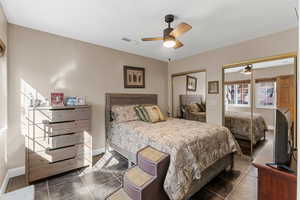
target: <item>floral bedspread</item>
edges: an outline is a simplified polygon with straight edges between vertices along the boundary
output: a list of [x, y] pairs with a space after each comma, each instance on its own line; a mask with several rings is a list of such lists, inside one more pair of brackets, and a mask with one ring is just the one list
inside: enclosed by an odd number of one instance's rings
[[170, 118], [167, 121], [155, 123], [149, 123], [141, 121], [135, 121], [119, 123], [112, 123], [112, 128], [109, 138], [112, 143], [132, 153], [137, 153], [138, 150], [149, 145], [159, 150], [170, 154], [170, 165], [165, 179], [164, 188], [171, 200], [180, 200], [184, 199], [188, 192], [193, 180], [201, 178], [201, 172], [226, 155], [239, 150], [239, 147], [236, 142], [230, 131], [226, 127], [194, 121]]

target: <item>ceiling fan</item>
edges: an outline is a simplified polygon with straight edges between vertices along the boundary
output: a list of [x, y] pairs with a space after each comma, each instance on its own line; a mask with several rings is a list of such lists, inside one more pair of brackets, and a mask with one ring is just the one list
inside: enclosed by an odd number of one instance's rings
[[246, 67], [241, 70], [241, 73], [246, 75], [250, 75], [252, 72], [253, 65], [252, 64], [248, 64]]
[[174, 20], [174, 15], [170, 14], [165, 16], [165, 22], [168, 23], [168, 28], [164, 29], [163, 33], [163, 37], [144, 38], [142, 38], [142, 41], [152, 41], [163, 40], [163, 45], [168, 48], [172, 48], [177, 49], [183, 46], [183, 43], [182, 43], [176, 38], [180, 36], [191, 29], [193, 27], [186, 23], [182, 23], [178, 25], [175, 29], [171, 28], [170, 23], [172, 23]]

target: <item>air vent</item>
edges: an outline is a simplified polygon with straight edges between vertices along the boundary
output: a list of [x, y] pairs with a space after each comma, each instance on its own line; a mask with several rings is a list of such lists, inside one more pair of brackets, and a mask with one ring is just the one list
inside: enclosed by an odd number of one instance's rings
[[131, 39], [127, 38], [123, 37], [125, 38], [122, 38], [122, 40], [127, 42], [131, 42]]

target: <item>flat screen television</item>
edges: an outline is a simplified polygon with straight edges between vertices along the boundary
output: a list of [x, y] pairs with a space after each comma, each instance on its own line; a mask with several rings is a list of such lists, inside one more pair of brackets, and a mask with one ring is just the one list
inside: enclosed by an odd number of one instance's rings
[[290, 163], [290, 161], [291, 147], [289, 142], [290, 134], [291, 127], [290, 112], [287, 108], [281, 108], [276, 110], [275, 116], [276, 124], [274, 136], [275, 136], [273, 147], [274, 149], [274, 155], [273, 153], [274, 159], [274, 163], [269, 163], [269, 166], [271, 166], [279, 168], [290, 170], [288, 167]]

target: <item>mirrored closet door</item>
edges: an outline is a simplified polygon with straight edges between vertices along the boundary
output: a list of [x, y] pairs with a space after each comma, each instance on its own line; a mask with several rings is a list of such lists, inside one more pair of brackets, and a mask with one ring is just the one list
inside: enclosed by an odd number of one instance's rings
[[240, 146], [244, 154], [254, 158], [263, 156], [268, 157], [271, 162], [282, 147], [285, 152], [285, 156], [281, 151], [280, 156], [285, 158], [287, 163], [291, 165], [295, 164], [294, 156], [297, 138], [296, 133], [296, 66], [295, 57], [279, 57], [269, 59], [264, 59], [254, 62], [248, 62], [244, 64], [231, 66], [230, 65], [223, 69], [224, 77], [224, 110], [225, 126], [230, 129]]
[[232, 67], [224, 69], [224, 82], [223, 86], [224, 94], [224, 124], [231, 132], [238, 142], [244, 154], [251, 156], [252, 154], [252, 149], [254, 141], [253, 138], [253, 99], [253, 87], [252, 78], [253, 74], [251, 72], [250, 65], [248, 66], [240, 66]]
[[176, 118], [180, 118], [189, 120], [193, 120], [197, 121], [206, 122], [206, 71], [202, 70], [204, 71], [200, 71], [186, 72], [172, 75], [172, 117]]

